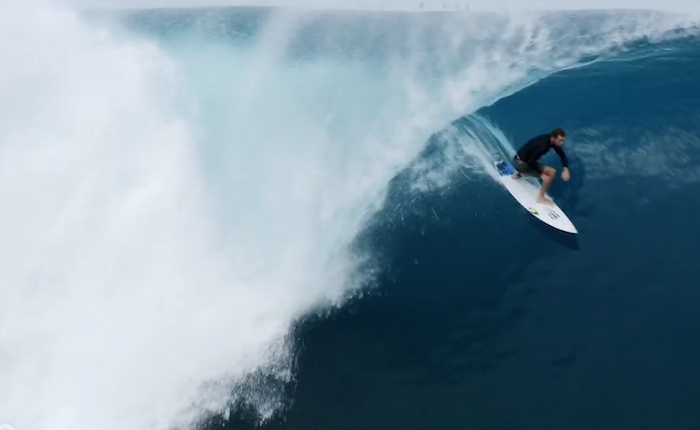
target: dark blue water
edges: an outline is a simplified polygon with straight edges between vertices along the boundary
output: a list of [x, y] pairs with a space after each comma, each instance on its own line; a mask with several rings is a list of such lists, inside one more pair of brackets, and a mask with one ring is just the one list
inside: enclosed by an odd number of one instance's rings
[[[700, 195], [697, 191], [700, 151], [700, 40], [691, 38], [651, 48], [643, 58], [628, 57], [559, 73], [479, 111], [518, 145], [533, 135], [561, 126], [569, 133], [565, 148], [571, 160], [572, 181], [554, 183], [551, 193], [581, 231], [575, 240], [542, 226], [491, 180], [455, 182], [448, 191], [422, 195], [399, 214], [387, 209], [364, 238], [386, 261], [378, 285], [372, 293], [329, 315], [307, 318], [296, 329], [299, 344], [296, 383], [289, 387], [290, 403], [287, 410], [261, 427], [273, 429], [424, 429], [429, 428], [468, 429], [699, 429], [700, 363], [700, 267], [698, 257]], [[233, 429], [253, 428], [255, 421], [243, 413], [224, 426]], [[397, 188], [391, 198], [397, 203], [408, 197]], [[558, 168], [556, 155], [550, 154], [544, 159]], [[603, 143], [596, 151], [589, 146]]]
[[[634, 39], [621, 52], [585, 66], [556, 73], [453, 121], [452, 136], [480, 135], [486, 148], [494, 130], [500, 130], [515, 148], [533, 136], [562, 126], [568, 134], [565, 148], [571, 163], [571, 181], [556, 180], [549, 191], [581, 233], [574, 237], [552, 230], [531, 216], [488, 175], [466, 175], [432, 191], [417, 193], [408, 186], [416, 172], [404, 171], [394, 179], [384, 208], [358, 237], [357, 245], [373, 254], [379, 273], [367, 293], [330, 312], [303, 317], [294, 328], [295, 360], [293, 382], [281, 387], [286, 405], [265, 422], [243, 404], [226, 420], [216, 418], [207, 425], [213, 429], [481, 429], [675, 429], [700, 429], [700, 344], [700, 266], [698, 256], [700, 195], [697, 191], [700, 171], [700, 39], [693, 35], [669, 41]], [[383, 67], [384, 55], [403, 56], [412, 46], [403, 30], [394, 33], [381, 26], [399, 19], [386, 14], [352, 21], [332, 14], [299, 30], [287, 53], [296, 59], [363, 56]], [[255, 10], [214, 16], [199, 35], [247, 45], [268, 17]], [[559, 26], [559, 44], [575, 44], [598, 37], [595, 17], [586, 16]], [[134, 19], [169, 40], [189, 37], [188, 12], [181, 12], [177, 25], [161, 25], [172, 20]], [[441, 140], [437, 129], [421, 157], [447, 161], [450, 144]], [[477, 42], [460, 46], [453, 55], [472, 55]], [[559, 169], [559, 161], [553, 152], [541, 160]], [[436, 41], [426, 40], [421, 48], [429, 51]], [[488, 39], [480, 48], [491, 49]], [[444, 67], [460, 67], [459, 61]]]

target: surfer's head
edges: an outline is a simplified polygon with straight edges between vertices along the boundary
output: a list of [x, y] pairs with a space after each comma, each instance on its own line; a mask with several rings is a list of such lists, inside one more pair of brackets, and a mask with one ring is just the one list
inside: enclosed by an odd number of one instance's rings
[[550, 142], [554, 145], [558, 146], [562, 146], [566, 138], [566, 135], [564, 130], [560, 128], [555, 128], [551, 133]]

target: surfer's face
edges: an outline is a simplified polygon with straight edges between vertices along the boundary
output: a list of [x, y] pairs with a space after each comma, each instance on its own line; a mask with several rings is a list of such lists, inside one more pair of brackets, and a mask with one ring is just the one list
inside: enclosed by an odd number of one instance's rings
[[565, 137], [563, 136], [559, 136], [555, 137], [552, 137], [551, 140], [552, 144], [556, 145], [557, 146], [562, 146], [565, 140]]

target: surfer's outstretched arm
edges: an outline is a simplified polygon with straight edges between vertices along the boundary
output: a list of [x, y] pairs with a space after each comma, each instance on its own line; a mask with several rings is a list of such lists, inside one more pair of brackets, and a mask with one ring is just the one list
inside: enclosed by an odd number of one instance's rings
[[562, 174], [561, 176], [564, 181], [568, 181], [570, 177], [570, 174], [568, 166], [568, 158], [565, 153], [561, 147], [555, 145], [553, 148], [558, 155], [561, 160], [563, 168], [562, 170]]

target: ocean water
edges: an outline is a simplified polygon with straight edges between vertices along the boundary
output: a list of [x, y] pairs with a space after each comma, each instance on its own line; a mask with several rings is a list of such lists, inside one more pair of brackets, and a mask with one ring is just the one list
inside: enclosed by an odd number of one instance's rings
[[[690, 17], [640, 11], [406, 13], [248, 8], [76, 12], [34, 0], [3, 5], [0, 21], [8, 34], [0, 44], [0, 186], [3, 271], [0, 276], [0, 423], [18, 430], [305, 429], [591, 429], [698, 429], [700, 421], [699, 269], [696, 250], [700, 145], [700, 32]], [[498, 183], [490, 161], [511, 155], [528, 137], [563, 126], [572, 174], [570, 182], [556, 181], [549, 192], [578, 227], [578, 237], [555, 232], [526, 213]], [[542, 160], [559, 168], [553, 152]]]

